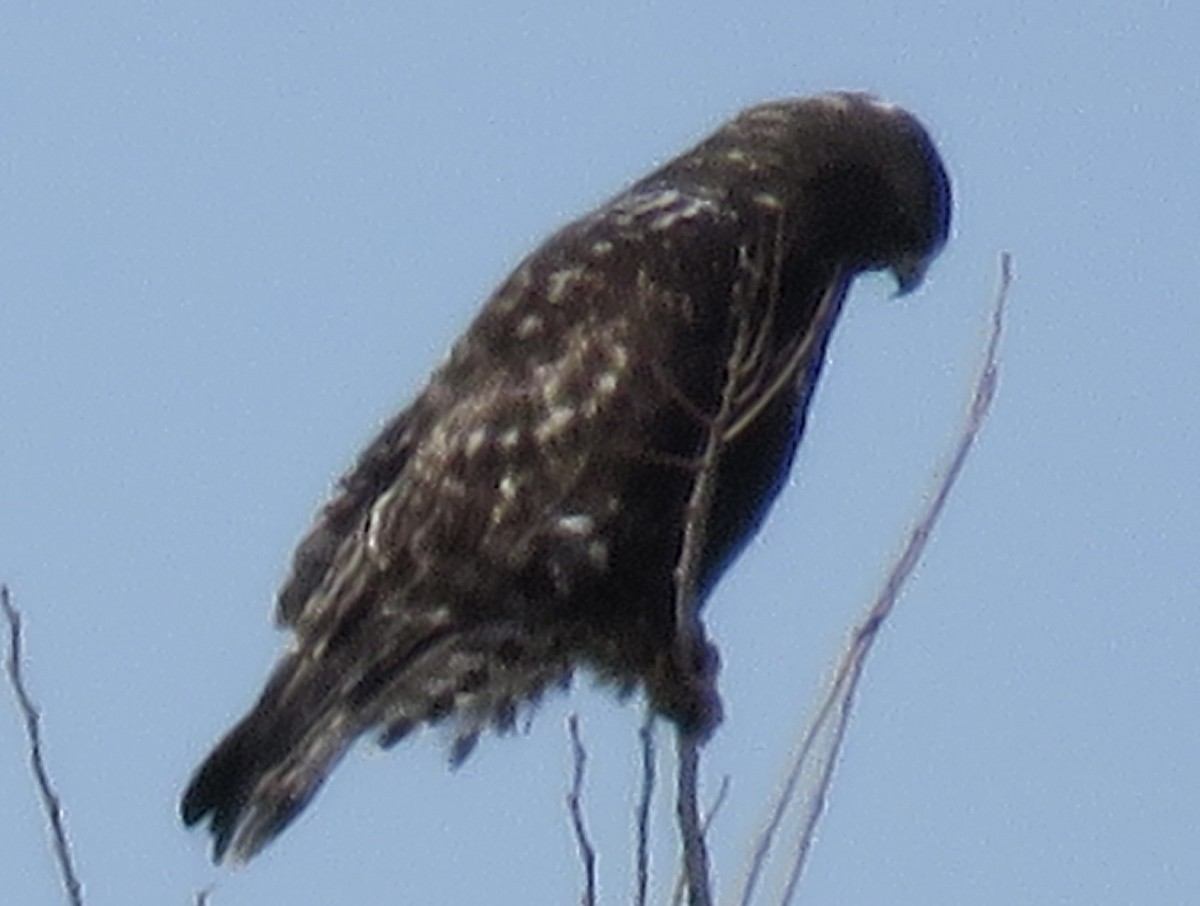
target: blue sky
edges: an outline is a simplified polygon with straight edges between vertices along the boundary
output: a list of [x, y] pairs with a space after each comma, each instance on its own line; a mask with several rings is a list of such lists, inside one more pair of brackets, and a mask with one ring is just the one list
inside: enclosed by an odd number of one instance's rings
[[[0, 570], [26, 616], [29, 679], [44, 709], [48, 753], [92, 902], [182, 902], [215, 881], [212, 903], [574, 902], [580, 881], [562, 801], [570, 773], [565, 715], [578, 710], [592, 757], [587, 794], [605, 903], [627, 902], [639, 706], [617, 703], [584, 680], [540, 709], [526, 738], [486, 741], [465, 768], [450, 774], [437, 731], [379, 757], [366, 745], [350, 755], [308, 813], [248, 869], [211, 869], [205, 839], [178, 827], [175, 800], [192, 767], [253, 698], [283, 642], [268, 618], [274, 589], [313, 510], [381, 420], [408, 400], [492, 287], [541, 238], [755, 101], [834, 88], [868, 88], [918, 112], [940, 144], [956, 185], [954, 237], [920, 293], [895, 302], [883, 277], [861, 280], [839, 326], [801, 460], [766, 529], [709, 601], [710, 627], [722, 650], [727, 721], [705, 755], [709, 789], [733, 777], [713, 848], [720, 891], [732, 892], [784, 761], [855, 617], [874, 592], [956, 430], [982, 346], [999, 251], [1012, 250], [1017, 273], [995, 411], [927, 556], [871, 662], [800, 903], [1180, 903], [1200, 901], [1199, 548], [1200, 240], [1198, 9], [1190, 4], [878, 3], [661, 3], [440, 5], [103, 3], [58, 10], [13, 0], [0, 25]], [[0, 712], [0, 888], [5, 902], [40, 905], [60, 898], [8, 696]], [[663, 859], [671, 852], [665, 792], [658, 827]], [[658, 862], [659, 892], [673, 872]]]

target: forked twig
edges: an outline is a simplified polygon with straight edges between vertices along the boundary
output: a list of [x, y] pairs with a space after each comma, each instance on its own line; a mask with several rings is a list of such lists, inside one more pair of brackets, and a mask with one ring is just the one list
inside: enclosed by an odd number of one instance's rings
[[712, 900], [709, 876], [709, 866], [706, 840], [697, 802], [698, 798], [700, 751], [700, 740], [694, 735], [681, 731], [677, 734], [678, 756], [677, 814], [683, 850], [684, 873], [690, 906], [710, 906]]
[[[709, 832], [722, 807], [726, 801], [731, 784], [731, 776], [727, 774], [722, 777], [720, 785], [714, 799], [700, 825], [701, 833], [706, 839]], [[671, 903], [676, 906], [681, 903], [687, 880], [685, 871], [681, 870], [678, 875], [672, 896]]]
[[[750, 311], [744, 308], [739, 312], [716, 414], [709, 425], [685, 513], [683, 538], [675, 571], [676, 658], [685, 673], [701, 663], [706, 641], [699, 615], [701, 566], [722, 452], [787, 387], [793, 385], [805, 367], [822, 352], [845, 297], [847, 274], [839, 269], [817, 305], [811, 324], [773, 376], [765, 374], [761, 358], [767, 343], [766, 333], [773, 319], [775, 298], [766, 312], [766, 320], [755, 327]], [[711, 902], [708, 855], [698, 809], [699, 751], [703, 738], [681, 729], [678, 735], [677, 811], [690, 906], [708, 906]], [[780, 292], [777, 284], [780, 261], [776, 261], [767, 289], [771, 294]], [[762, 289], [756, 285], [748, 289], [754, 295]], [[702, 683], [711, 684], [711, 677], [701, 677]], [[771, 379], [763, 386], [763, 377]]]
[[[836, 321], [845, 297], [848, 277], [842, 269], [835, 275], [817, 306], [810, 329], [806, 331], [782, 367], [765, 388], [759, 388], [753, 385], [739, 392], [737, 418], [733, 423], [723, 426], [722, 442], [732, 441], [761, 414], [764, 409], [787, 387], [793, 384], [798, 374], [823, 347]], [[749, 397], [749, 404], [742, 409], [743, 397]]]
[[932, 532], [957, 481], [993, 402], [998, 378], [997, 355], [1002, 334], [1004, 314], [1012, 279], [1010, 254], [1003, 253], [1000, 262], [1000, 275], [992, 313], [990, 334], [968, 413], [951, 457], [933, 497], [910, 532], [903, 551], [891, 569], [883, 587], [852, 636], [851, 641], [838, 666], [830, 688], [802, 738], [780, 794], [753, 851], [739, 903], [749, 905], [786, 812], [796, 800], [801, 779], [807, 774], [813, 775], [805, 784], [799, 819], [800, 828], [780, 903], [790, 903], [803, 871], [817, 822], [823, 811], [864, 665], [879, 631], [894, 608], [898, 595], [916, 567]]
[[[707, 541], [707, 525], [714, 494], [725, 427], [733, 411], [737, 368], [750, 342], [748, 318], [743, 317], [739, 322], [727, 366], [728, 374], [723, 387], [717, 413], [709, 426], [685, 513], [683, 537], [675, 570], [675, 657], [684, 675], [689, 676], [705, 659], [702, 653], [707, 643], [699, 615], [701, 564]], [[711, 897], [707, 848], [700, 824], [698, 801], [700, 736], [681, 727], [677, 733], [677, 776], [676, 809], [690, 906], [710, 906]], [[711, 684], [711, 677], [701, 677], [701, 683]]]

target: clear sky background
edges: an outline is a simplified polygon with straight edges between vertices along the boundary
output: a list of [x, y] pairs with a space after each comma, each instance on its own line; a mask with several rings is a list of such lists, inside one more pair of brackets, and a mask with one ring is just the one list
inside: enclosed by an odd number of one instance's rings
[[[852, 621], [873, 595], [955, 434], [982, 348], [999, 251], [1013, 251], [1016, 275], [996, 409], [923, 564], [872, 661], [799, 903], [1176, 904], [1200, 902], [1200, 428], [1200, 168], [1200, 6], [1179, 2], [1069, 5], [1040, 2], [459, 4], [103, 3], [65, 7], [9, 0], [0, 19], [0, 573], [26, 615], [29, 680], [44, 709], [50, 761], [91, 903], [183, 903], [215, 881], [211, 903], [575, 903], [580, 879], [563, 803], [570, 767], [564, 717], [578, 709], [592, 757], [587, 793], [605, 903], [627, 902], [639, 706], [595, 691], [586, 679], [542, 707], [525, 738], [485, 741], [465, 768], [450, 774], [436, 730], [379, 757], [366, 745], [351, 754], [305, 816], [246, 870], [212, 869], [205, 836], [179, 827], [175, 803], [190, 770], [253, 699], [284, 640], [269, 622], [273, 592], [315, 507], [382, 420], [410, 398], [491, 289], [542, 238], [755, 101], [840, 87], [871, 89], [918, 112], [942, 147], [957, 189], [953, 239], [921, 292], [896, 302], [882, 276], [860, 281], [838, 330], [800, 463], [764, 531], [709, 601], [728, 719], [705, 756], [709, 792], [729, 773], [730, 799], [713, 833], [719, 890], [732, 892], [788, 751], [829, 672]], [[7, 689], [0, 707], [0, 900], [25, 906], [61, 900]], [[670, 853], [669, 805], [661, 794], [658, 839]], [[671, 867], [659, 861], [656, 891], [670, 885]]]

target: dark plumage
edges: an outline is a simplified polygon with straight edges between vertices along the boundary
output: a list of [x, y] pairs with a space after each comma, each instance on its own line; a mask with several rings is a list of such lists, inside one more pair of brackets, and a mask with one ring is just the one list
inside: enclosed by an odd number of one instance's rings
[[703, 597], [761, 522], [793, 459], [832, 327], [852, 278], [862, 271], [890, 268], [904, 292], [914, 288], [947, 237], [951, 205], [948, 179], [930, 138], [912, 116], [863, 94], [832, 94], [751, 107], [695, 147], [548, 239], [500, 287], [415, 401], [385, 427], [346, 476], [302, 543], [278, 599], [278, 618], [295, 636], [254, 708], [219, 744], [193, 777], [181, 804], [186, 824], [209, 820], [219, 860], [231, 845], [237, 858], [249, 858], [296, 817], [355, 738], [370, 731], [390, 745], [418, 725], [452, 716], [458, 724], [454, 760], [465, 758], [482, 728], [511, 726], [517, 708], [583, 665], [624, 690], [643, 685], [654, 709], [688, 730], [705, 735], [720, 721], [713, 654], [696, 616]]

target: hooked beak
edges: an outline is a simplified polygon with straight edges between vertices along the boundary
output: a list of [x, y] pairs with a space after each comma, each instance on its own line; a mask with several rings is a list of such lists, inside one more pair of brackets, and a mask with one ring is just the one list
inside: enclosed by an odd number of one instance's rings
[[896, 297], [904, 296], [918, 288], [921, 284], [931, 261], [931, 257], [920, 257], [914, 256], [900, 259], [893, 263], [890, 269], [896, 280], [897, 286]]

